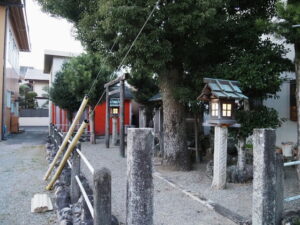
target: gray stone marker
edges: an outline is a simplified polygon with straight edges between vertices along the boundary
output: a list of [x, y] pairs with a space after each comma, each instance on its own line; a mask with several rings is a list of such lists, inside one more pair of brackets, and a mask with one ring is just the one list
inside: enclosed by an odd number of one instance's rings
[[226, 180], [227, 160], [227, 148], [228, 128], [226, 127], [222, 127], [217, 126], [215, 127], [214, 144], [214, 162], [213, 175], [212, 188], [215, 189], [224, 189], [226, 186]]
[[111, 215], [111, 174], [109, 170], [105, 168], [102, 168], [94, 173], [94, 194], [93, 192], [94, 198], [94, 225], [111, 225], [111, 220], [112, 222]]
[[[275, 158], [275, 147], [276, 135], [274, 129], [254, 129], [253, 142], [253, 153], [254, 157], [253, 161], [254, 165], [253, 190], [252, 217], [252, 225], [275, 225], [280, 224], [280, 219], [282, 212], [283, 197], [283, 193], [279, 193], [283, 191], [282, 180], [282, 167], [283, 163], [279, 156]], [[276, 160], [280, 164], [276, 166]], [[279, 185], [278, 187], [275, 185]], [[281, 188], [279, 187], [281, 184]]]
[[[81, 194], [80, 189], [78, 185], [75, 177], [80, 175], [80, 157], [76, 150], [73, 151], [72, 161], [71, 178], [71, 184], [70, 191], [71, 203], [76, 203], [80, 197]], [[81, 145], [76, 145], [79, 146]]]
[[118, 139], [118, 130], [117, 123], [117, 119], [118, 118], [114, 117], [112, 119], [112, 143], [113, 145], [117, 145]]
[[275, 208], [275, 224], [277, 225], [281, 224], [281, 220], [283, 215], [284, 207], [283, 203], [284, 201], [284, 164], [283, 155], [278, 153], [277, 152], [275, 156], [276, 164], [276, 168], [275, 166], [276, 172], [276, 187]]
[[128, 142], [127, 165], [127, 216], [126, 220], [128, 225], [153, 225], [153, 194], [152, 159], [154, 143], [154, 139], [151, 128], [129, 128], [128, 131], [127, 144]]

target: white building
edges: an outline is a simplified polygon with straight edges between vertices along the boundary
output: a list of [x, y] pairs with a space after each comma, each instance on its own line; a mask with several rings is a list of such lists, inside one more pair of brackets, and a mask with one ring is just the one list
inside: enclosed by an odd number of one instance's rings
[[[272, 99], [268, 99], [264, 101], [264, 105], [268, 107], [273, 108], [278, 112], [279, 118], [286, 120], [283, 122], [281, 127], [277, 128], [276, 133], [276, 144], [278, 147], [282, 147], [282, 142], [293, 142], [295, 145], [297, 142], [297, 114], [295, 90], [296, 86], [295, 85], [295, 73], [288, 73], [282, 73], [282, 77], [286, 79], [285, 80], [280, 87], [282, 89], [277, 94], [278, 98]], [[293, 45], [285, 45], [289, 52], [286, 57], [292, 61], [294, 61], [295, 54]], [[277, 42], [279, 41], [274, 41]]]
[[[50, 50], [45, 50], [44, 55], [44, 73], [46, 73], [50, 74], [49, 83], [50, 88], [52, 86], [50, 85], [54, 82], [57, 72], [59, 72], [60, 71], [64, 63], [68, 61], [73, 57], [75, 57], [79, 55], [79, 53], [66, 52]], [[56, 106], [50, 101], [49, 103], [49, 107], [50, 123], [62, 124], [65, 122], [59, 120], [66, 120], [66, 115], [60, 108]], [[62, 114], [62, 117], [58, 116]]]

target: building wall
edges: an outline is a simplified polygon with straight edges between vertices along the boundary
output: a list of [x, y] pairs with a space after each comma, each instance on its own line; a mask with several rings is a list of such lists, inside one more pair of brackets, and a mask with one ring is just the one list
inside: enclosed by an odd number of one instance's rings
[[286, 73], [282, 75], [287, 78], [287, 82], [285, 80], [281, 86], [281, 91], [277, 93], [278, 97], [279, 98], [273, 99], [268, 99], [263, 103], [268, 107], [273, 108], [278, 111], [279, 117], [279, 118], [283, 118], [287, 121], [283, 122], [282, 126], [276, 129], [276, 145], [280, 147], [282, 142], [294, 142], [296, 145], [297, 135], [297, 124], [295, 121], [291, 121], [290, 118], [290, 80], [296, 79], [295, 78], [295, 74], [293, 73]]
[[4, 100], [3, 104], [4, 108], [4, 118], [6, 129], [5, 127], [6, 133], [10, 133], [11, 129], [11, 118], [12, 118], [18, 115], [18, 110], [19, 110], [17, 101], [19, 96], [19, 49], [20, 49], [17, 42], [15, 34], [9, 19], [7, 23], [6, 36], [6, 49], [5, 62], [5, 66], [4, 77], [5, 75], [4, 84]]
[[[106, 102], [105, 102], [100, 105], [97, 106], [95, 112], [95, 131], [96, 135], [105, 135], [105, 128], [106, 110]], [[131, 105], [131, 101], [129, 100], [125, 100], [125, 105], [124, 103], [125, 108], [124, 113], [125, 113], [124, 124], [126, 125], [130, 125], [130, 115], [131, 115], [130, 111]], [[110, 118], [110, 133], [112, 133], [112, 118]], [[120, 122], [118, 118], [118, 130], [119, 128]]]
[[3, 92], [2, 94], [3, 86], [3, 81], [4, 69], [3, 71], [4, 65], [4, 59], [5, 41], [5, 25], [6, 11], [5, 7], [1, 7], [0, 5], [0, 140], [1, 140], [3, 136], [2, 134], [3, 120], [2, 122], [3, 110]]
[[49, 117], [20, 117], [19, 120], [20, 126], [48, 126], [49, 124]]

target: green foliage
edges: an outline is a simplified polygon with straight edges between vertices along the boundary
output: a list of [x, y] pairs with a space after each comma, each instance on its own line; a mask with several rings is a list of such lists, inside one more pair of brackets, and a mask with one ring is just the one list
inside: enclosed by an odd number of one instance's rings
[[30, 86], [28, 85], [30, 84], [21, 84], [19, 88], [20, 97], [20, 101], [19, 105], [21, 109], [33, 109], [37, 108], [38, 105], [36, 100], [37, 94], [36, 92], [32, 91]]
[[[124, 66], [130, 66], [133, 77], [130, 82], [137, 90], [136, 98], [142, 103], [155, 94], [162, 79], [172, 81], [175, 98], [191, 111], [196, 112], [204, 109], [196, 100], [202, 89], [203, 85], [202, 81], [204, 76], [238, 80], [247, 95], [251, 98], [263, 98], [272, 95], [279, 91], [281, 82], [280, 73], [290, 68], [289, 63], [281, 58], [285, 53], [282, 46], [274, 44], [268, 40], [262, 41], [261, 36], [269, 31], [268, 22], [275, 14], [275, 0], [248, 0], [242, 1], [220, 0], [207, 0], [201, 1], [187, 0], [179, 1], [160, 1], [155, 12], [144, 29], [132, 50], [125, 61]], [[77, 37], [89, 51], [99, 53], [108, 57], [108, 61], [111, 66], [117, 66], [129, 48], [156, 2], [156, 0], [102, 0], [84, 1], [84, 4], [74, 4], [71, 14], [66, 8], [68, 1], [54, 0], [39, 0], [45, 9], [53, 14], [65, 17], [74, 22], [77, 29]], [[270, 110], [260, 108], [246, 113], [258, 111], [251, 114], [251, 121], [246, 117], [241, 117], [241, 123], [251, 128], [256, 127], [256, 121], [260, 120], [260, 126], [271, 126], [269, 122], [257, 117], [269, 115], [277, 122], [279, 118]], [[110, 52], [112, 44], [116, 43], [114, 49]], [[261, 112], [269, 113], [262, 116]]]
[[236, 52], [227, 62], [220, 64], [214, 69], [215, 77], [219, 78], [221, 77], [226, 79], [239, 81], [245, 95], [252, 99], [264, 99], [268, 97], [275, 96], [276, 92], [280, 91], [280, 86], [283, 80], [283, 78], [279, 75], [283, 72], [292, 70], [292, 63], [287, 59], [283, 59], [282, 56], [286, 54], [286, 50], [284, 50], [283, 46], [272, 43], [269, 39], [259, 42], [255, 48], [244, 51]]
[[[89, 54], [83, 54], [79, 56], [73, 58], [68, 62], [64, 64], [62, 70], [64, 81], [67, 85], [70, 90], [75, 96], [77, 101], [81, 101], [85, 95], [89, 94], [89, 105], [95, 106], [97, 102], [102, 94], [104, 90], [104, 84], [108, 82], [112, 78], [114, 78], [114, 75], [112, 75], [112, 71], [104, 64], [102, 59], [100, 55], [91, 53]], [[98, 78], [92, 90], [90, 91], [92, 84], [98, 75]]]
[[66, 82], [64, 78], [64, 74], [62, 72], [58, 72], [50, 90], [50, 100], [56, 105], [63, 109], [67, 110], [69, 113], [69, 119], [71, 119], [70, 113], [71, 114], [77, 111], [80, 105], [80, 101], [77, 100], [74, 92], [70, 90], [70, 89], [67, 82]]
[[253, 133], [253, 129], [258, 128], [277, 128], [281, 125], [282, 121], [278, 117], [278, 113], [275, 109], [264, 107], [266, 106], [260, 106], [248, 111], [241, 110], [237, 111], [236, 116], [237, 122], [241, 124], [241, 128], [238, 129], [234, 128], [231, 131], [231, 133], [234, 133], [239, 136], [243, 137], [247, 137]]
[[286, 38], [286, 40], [290, 43], [292, 43], [299, 42], [300, 36], [300, 29], [298, 28], [292, 28], [293, 25], [299, 25], [300, 23], [300, 2], [295, 0], [288, 0], [287, 3], [282, 2], [278, 2], [277, 5], [277, 13], [279, 18], [280, 19], [275, 21], [275, 29], [276, 33]]

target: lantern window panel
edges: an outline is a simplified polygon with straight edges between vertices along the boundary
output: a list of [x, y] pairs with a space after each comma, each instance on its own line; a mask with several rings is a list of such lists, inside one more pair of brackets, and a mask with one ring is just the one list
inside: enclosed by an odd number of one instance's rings
[[222, 106], [222, 116], [225, 117], [231, 117], [232, 115], [232, 104], [227, 103], [223, 103]]
[[217, 117], [219, 114], [219, 104], [217, 103], [212, 103], [211, 106], [211, 114], [213, 117]]

